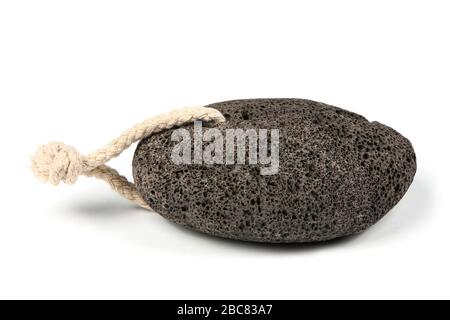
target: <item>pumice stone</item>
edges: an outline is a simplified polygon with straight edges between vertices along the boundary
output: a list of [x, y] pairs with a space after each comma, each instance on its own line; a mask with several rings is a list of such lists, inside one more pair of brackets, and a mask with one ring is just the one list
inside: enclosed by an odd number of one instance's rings
[[[117, 193], [140, 207], [153, 210], [173, 222], [211, 235], [248, 241], [278, 243], [324, 241], [361, 232], [376, 223], [400, 201], [412, 182], [416, 171], [416, 157], [411, 143], [396, 131], [377, 122], [369, 122], [363, 117], [348, 111], [322, 103], [298, 99], [256, 99], [224, 102], [202, 107], [185, 108], [147, 119], [131, 127], [102, 147], [87, 154], [82, 154], [74, 147], [59, 141], [53, 141], [38, 147], [31, 160], [31, 168], [36, 177], [42, 181], [56, 185], [61, 183], [74, 184], [80, 176], [93, 177], [104, 181]], [[134, 183], [106, 164], [139, 140], [133, 161]]]
[[205, 106], [220, 111], [227, 120], [215, 125], [200, 121], [161, 132], [142, 139], [136, 149], [133, 161], [133, 175], [136, 187], [143, 200], [154, 210], [172, 222], [210, 235], [241, 240], [272, 243], [307, 242], [323, 241], [359, 233], [373, 225], [389, 212], [401, 199], [412, 183], [416, 170], [416, 158], [411, 142], [396, 131], [378, 122], [370, 122], [360, 115], [322, 103], [299, 99], [254, 99], [223, 102]]

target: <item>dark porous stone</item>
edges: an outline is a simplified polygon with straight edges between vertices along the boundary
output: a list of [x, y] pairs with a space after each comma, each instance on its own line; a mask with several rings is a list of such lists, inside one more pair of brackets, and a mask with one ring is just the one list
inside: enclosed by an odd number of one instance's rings
[[[215, 127], [223, 131], [228, 128], [280, 129], [280, 163], [279, 174], [261, 176], [259, 165], [175, 165], [171, 160], [172, 149], [178, 142], [171, 142], [171, 130], [143, 139], [138, 145], [133, 162], [133, 174], [136, 185], [141, 195], [150, 206], [170, 221], [208, 234], [227, 238], [271, 243], [324, 241], [361, 232], [376, 223], [398, 203], [410, 186], [416, 171], [416, 157], [411, 143], [396, 131], [380, 123], [367, 121], [364, 117], [342, 109], [321, 103], [299, 99], [253, 99], [217, 103], [209, 106], [222, 112], [228, 121]], [[186, 129], [193, 131], [193, 125], [186, 125]]]

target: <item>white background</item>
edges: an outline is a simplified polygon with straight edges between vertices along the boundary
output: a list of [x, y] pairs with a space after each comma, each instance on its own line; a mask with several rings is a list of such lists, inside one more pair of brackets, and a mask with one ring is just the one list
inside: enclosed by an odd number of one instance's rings
[[[251, 299], [350, 298], [450, 298], [449, 165], [450, 6], [448, 1], [241, 1], [24, 1], [0, 1], [0, 86], [1, 138], [0, 221], [0, 298], [247, 298]], [[312, 99], [343, 107], [393, 127], [412, 141], [418, 157], [418, 170], [414, 183], [400, 204], [381, 222], [360, 236], [318, 245], [267, 246], [211, 238], [170, 224], [157, 214], [134, 208], [114, 193], [102, 182], [81, 177], [75, 187], [42, 185], [29, 171], [29, 159], [38, 145], [56, 139], [78, 147], [83, 154], [95, 150], [137, 121], [180, 107], [205, 104], [231, 99], [257, 97], [295, 97]], [[111, 164], [130, 177], [132, 149]]]

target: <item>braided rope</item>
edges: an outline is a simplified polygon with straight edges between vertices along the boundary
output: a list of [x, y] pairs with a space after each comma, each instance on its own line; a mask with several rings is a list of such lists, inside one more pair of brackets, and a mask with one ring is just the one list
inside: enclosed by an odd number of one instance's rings
[[118, 137], [105, 146], [83, 157], [78, 150], [61, 142], [51, 142], [39, 147], [32, 159], [31, 169], [41, 181], [57, 185], [62, 181], [67, 184], [74, 184], [80, 175], [101, 179], [108, 183], [112, 189], [128, 200], [146, 209], [150, 209], [138, 192], [134, 184], [121, 175], [114, 169], [104, 164], [118, 156], [135, 142], [152, 135], [172, 128], [198, 121], [219, 123], [225, 121], [224, 116], [216, 109], [200, 107], [186, 108], [148, 119], [125, 131]]

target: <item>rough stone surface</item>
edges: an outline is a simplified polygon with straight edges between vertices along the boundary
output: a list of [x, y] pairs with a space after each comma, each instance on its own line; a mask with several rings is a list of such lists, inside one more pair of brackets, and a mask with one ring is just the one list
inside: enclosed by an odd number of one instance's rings
[[223, 131], [228, 128], [280, 129], [280, 170], [277, 175], [261, 176], [257, 165], [174, 165], [170, 158], [172, 149], [177, 143], [171, 141], [172, 130], [144, 139], [138, 145], [133, 162], [133, 174], [137, 188], [147, 203], [163, 216], [173, 222], [208, 234], [235, 239], [262, 242], [305, 242], [324, 241], [361, 232], [377, 222], [398, 203], [410, 186], [416, 171], [416, 157], [411, 143], [396, 131], [377, 122], [369, 122], [364, 117], [345, 110], [321, 103], [299, 99], [255, 99], [223, 102], [210, 105], [223, 113], [227, 117], [227, 122], [216, 127]]

